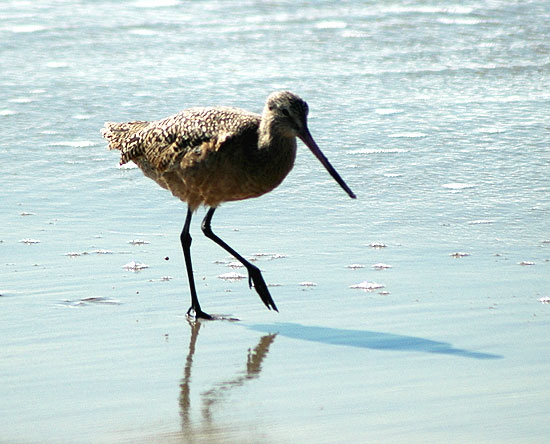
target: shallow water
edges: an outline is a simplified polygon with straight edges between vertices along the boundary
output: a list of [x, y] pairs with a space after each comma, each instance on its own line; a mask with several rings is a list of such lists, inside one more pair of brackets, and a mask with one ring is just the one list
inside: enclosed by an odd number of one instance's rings
[[[541, 443], [547, 441], [550, 386], [547, 352], [550, 304], [540, 302], [550, 297], [550, 138], [548, 118], [550, 99], [550, 9], [547, 2], [475, 1], [444, 5], [437, 2], [289, 2], [152, 2], [4, 2], [0, 18], [0, 160], [2, 167], [0, 194], [0, 411], [0, 443], [236, 442], [253, 443], [414, 442]], [[108, 152], [98, 132], [105, 120], [158, 119], [189, 106], [226, 104], [259, 112], [268, 93], [283, 87], [299, 93], [310, 105], [309, 127], [319, 145], [359, 198], [351, 201], [305, 148], [299, 151], [295, 169], [277, 190], [259, 199], [225, 205], [214, 215], [213, 229], [244, 255], [257, 259], [281, 313], [268, 312], [244, 279], [222, 279], [226, 273], [243, 273], [223, 251], [200, 234], [198, 213], [193, 224], [193, 257], [200, 300], [207, 311], [241, 319], [237, 322], [187, 323], [188, 291], [178, 238], [186, 208], [135, 169], [118, 169], [117, 153]]]

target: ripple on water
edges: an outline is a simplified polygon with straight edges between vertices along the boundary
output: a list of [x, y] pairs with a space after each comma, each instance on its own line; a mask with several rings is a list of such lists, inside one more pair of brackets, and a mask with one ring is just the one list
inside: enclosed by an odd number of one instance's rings
[[474, 18], [442, 18], [444, 17], [436, 19], [438, 22], [444, 24], [470, 25], [474, 25], [478, 24], [486, 22], [485, 21], [485, 20]]
[[264, 259], [272, 260], [286, 258], [287, 256], [283, 254], [277, 253], [269, 253], [257, 252], [259, 253], [254, 253], [251, 260]]
[[486, 134], [496, 134], [501, 133], [505, 131], [503, 128], [497, 127], [483, 127], [475, 130], [474, 131], [475, 133]]
[[[105, 255], [114, 254], [114, 251], [110, 250], [102, 249], [97, 249], [95, 250], [90, 251], [92, 252], [84, 251], [80, 252], [74, 251], [68, 252], [64, 254], [65, 256], [72, 257], [76, 257], [83, 256], [91, 254], [101, 255]], [[125, 264], [128, 265], [130, 264]], [[126, 267], [125, 265], [124, 268]]]
[[121, 267], [129, 271], [133, 271], [136, 272], [150, 267], [144, 263], [140, 263], [135, 261], [132, 261], [128, 263]]
[[343, 21], [331, 20], [333, 21], [320, 21], [313, 26], [317, 29], [343, 29], [347, 27], [347, 23]]
[[477, 220], [469, 221], [468, 224], [473, 225], [479, 225], [492, 224], [496, 221], [492, 220], [484, 219], [481, 219]]
[[26, 245], [37, 244], [41, 242], [41, 241], [37, 239], [28, 238], [24, 238], [19, 241], [21, 243], [28, 244]]
[[8, 109], [2, 109], [4, 110], [0, 110], [0, 116], [10, 116], [19, 114], [19, 112], [14, 110]]
[[24, 24], [22, 25], [17, 25], [10, 28], [11, 32], [16, 33], [31, 33], [43, 31], [47, 29], [47, 28], [41, 25], [29, 24]]
[[120, 165], [119, 163], [117, 166], [117, 168], [121, 170], [126, 170], [137, 169], [138, 167], [134, 162], [130, 161], [130, 162]]
[[45, 64], [46, 67], [54, 69], [65, 68], [70, 66], [68, 62], [62, 61], [50, 61]]
[[156, 8], [176, 6], [179, 5], [180, 1], [178, 0], [138, 0], [138, 1], [134, 3], [134, 6], [138, 8]]
[[453, 192], [458, 192], [467, 189], [475, 188], [477, 186], [474, 184], [452, 182], [454, 183], [451, 183], [443, 184], [442, 187], [449, 190]]
[[62, 301], [61, 303], [57, 304], [58, 305], [69, 307], [77, 307], [91, 305], [95, 304], [102, 305], [121, 305], [121, 302], [118, 300], [105, 297], [86, 297], [81, 299], [71, 300], [67, 299]]
[[221, 274], [217, 276], [219, 279], [228, 280], [238, 280], [245, 279], [247, 276], [240, 273], [234, 272], [231, 272], [227, 273]]
[[388, 137], [393, 138], [423, 138], [429, 136], [425, 133], [419, 132], [400, 132], [398, 133], [393, 133], [388, 135]]
[[309, 281], [299, 282], [299, 286], [304, 287], [313, 287], [317, 286], [317, 283]]
[[362, 148], [364, 149], [351, 150], [347, 151], [347, 154], [392, 154], [407, 153], [411, 151], [407, 149], [395, 148]]
[[379, 241], [374, 241], [376, 242], [372, 242], [368, 245], [372, 248], [378, 249], [385, 248], [388, 246], [384, 243]]
[[354, 289], [359, 289], [370, 292], [373, 291], [384, 288], [385, 286], [386, 285], [370, 281], [362, 281], [362, 282], [350, 286], [349, 288]]
[[35, 99], [31, 97], [18, 97], [10, 99], [9, 98], [8, 102], [13, 103], [22, 104], [26, 104], [31, 103], [35, 101]]
[[450, 256], [456, 258], [461, 258], [470, 256], [470, 253], [464, 252], [453, 252], [455, 253], [451, 253]]
[[404, 111], [403, 109], [391, 108], [378, 108], [374, 110], [375, 113], [381, 115], [391, 115], [403, 113]]
[[84, 140], [82, 141], [64, 141], [52, 142], [47, 145], [50, 146], [61, 146], [68, 147], [81, 148], [90, 147], [96, 145], [96, 142]]
[[156, 31], [151, 29], [145, 28], [133, 28], [135, 29], [131, 29], [128, 31], [130, 34], [142, 36], [151, 36], [156, 35], [159, 33]]
[[89, 253], [85, 251], [84, 252], [80, 252], [72, 251], [73, 252], [68, 252], [64, 254], [65, 256], [70, 257], [79, 257], [84, 255], [88, 255]]
[[145, 240], [139, 239], [134, 239], [130, 241], [129, 240], [129, 244], [134, 245], [143, 245], [150, 244], [150, 242]]

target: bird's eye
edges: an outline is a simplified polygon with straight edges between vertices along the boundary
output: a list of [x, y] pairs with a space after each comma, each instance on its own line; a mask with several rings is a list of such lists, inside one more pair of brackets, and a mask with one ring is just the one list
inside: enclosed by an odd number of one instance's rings
[[281, 112], [282, 112], [284, 116], [289, 117], [290, 115], [290, 114], [288, 110], [289, 109], [283, 108]]

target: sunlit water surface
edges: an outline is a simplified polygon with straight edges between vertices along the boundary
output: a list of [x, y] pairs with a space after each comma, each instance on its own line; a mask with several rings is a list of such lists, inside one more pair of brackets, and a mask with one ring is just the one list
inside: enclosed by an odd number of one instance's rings
[[[544, 443], [549, 437], [550, 379], [548, 348], [550, 309], [550, 121], [550, 6], [546, 1], [388, 2], [298, 2], [62, 1], [3, 1], [0, 16], [0, 227], [0, 443], [237, 442], [241, 443], [430, 442], [483, 443]], [[260, 112], [269, 92], [285, 88], [300, 94], [310, 104], [310, 129], [322, 149], [359, 198], [351, 201], [302, 146], [294, 170], [277, 190], [259, 199], [223, 205], [214, 216], [213, 229], [245, 256], [257, 259], [281, 313], [268, 312], [245, 281], [219, 278], [235, 270], [225, 252], [203, 237], [198, 226], [203, 210], [195, 216], [193, 254], [199, 296], [206, 311], [240, 318], [240, 322], [187, 323], [189, 295], [179, 242], [186, 207], [135, 169], [119, 169], [117, 153], [109, 152], [98, 131], [106, 120], [158, 119], [190, 106], [225, 104]], [[123, 267], [137, 263], [145, 267], [138, 272]]]

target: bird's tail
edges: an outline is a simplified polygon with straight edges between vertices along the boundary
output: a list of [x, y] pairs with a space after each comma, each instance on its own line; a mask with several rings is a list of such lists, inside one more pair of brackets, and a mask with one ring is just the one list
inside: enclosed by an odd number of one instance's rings
[[146, 121], [135, 121], [133, 122], [120, 123], [112, 122], [106, 122], [101, 130], [102, 135], [109, 143], [109, 150], [115, 150], [125, 151], [132, 136], [147, 126], [150, 123]]

